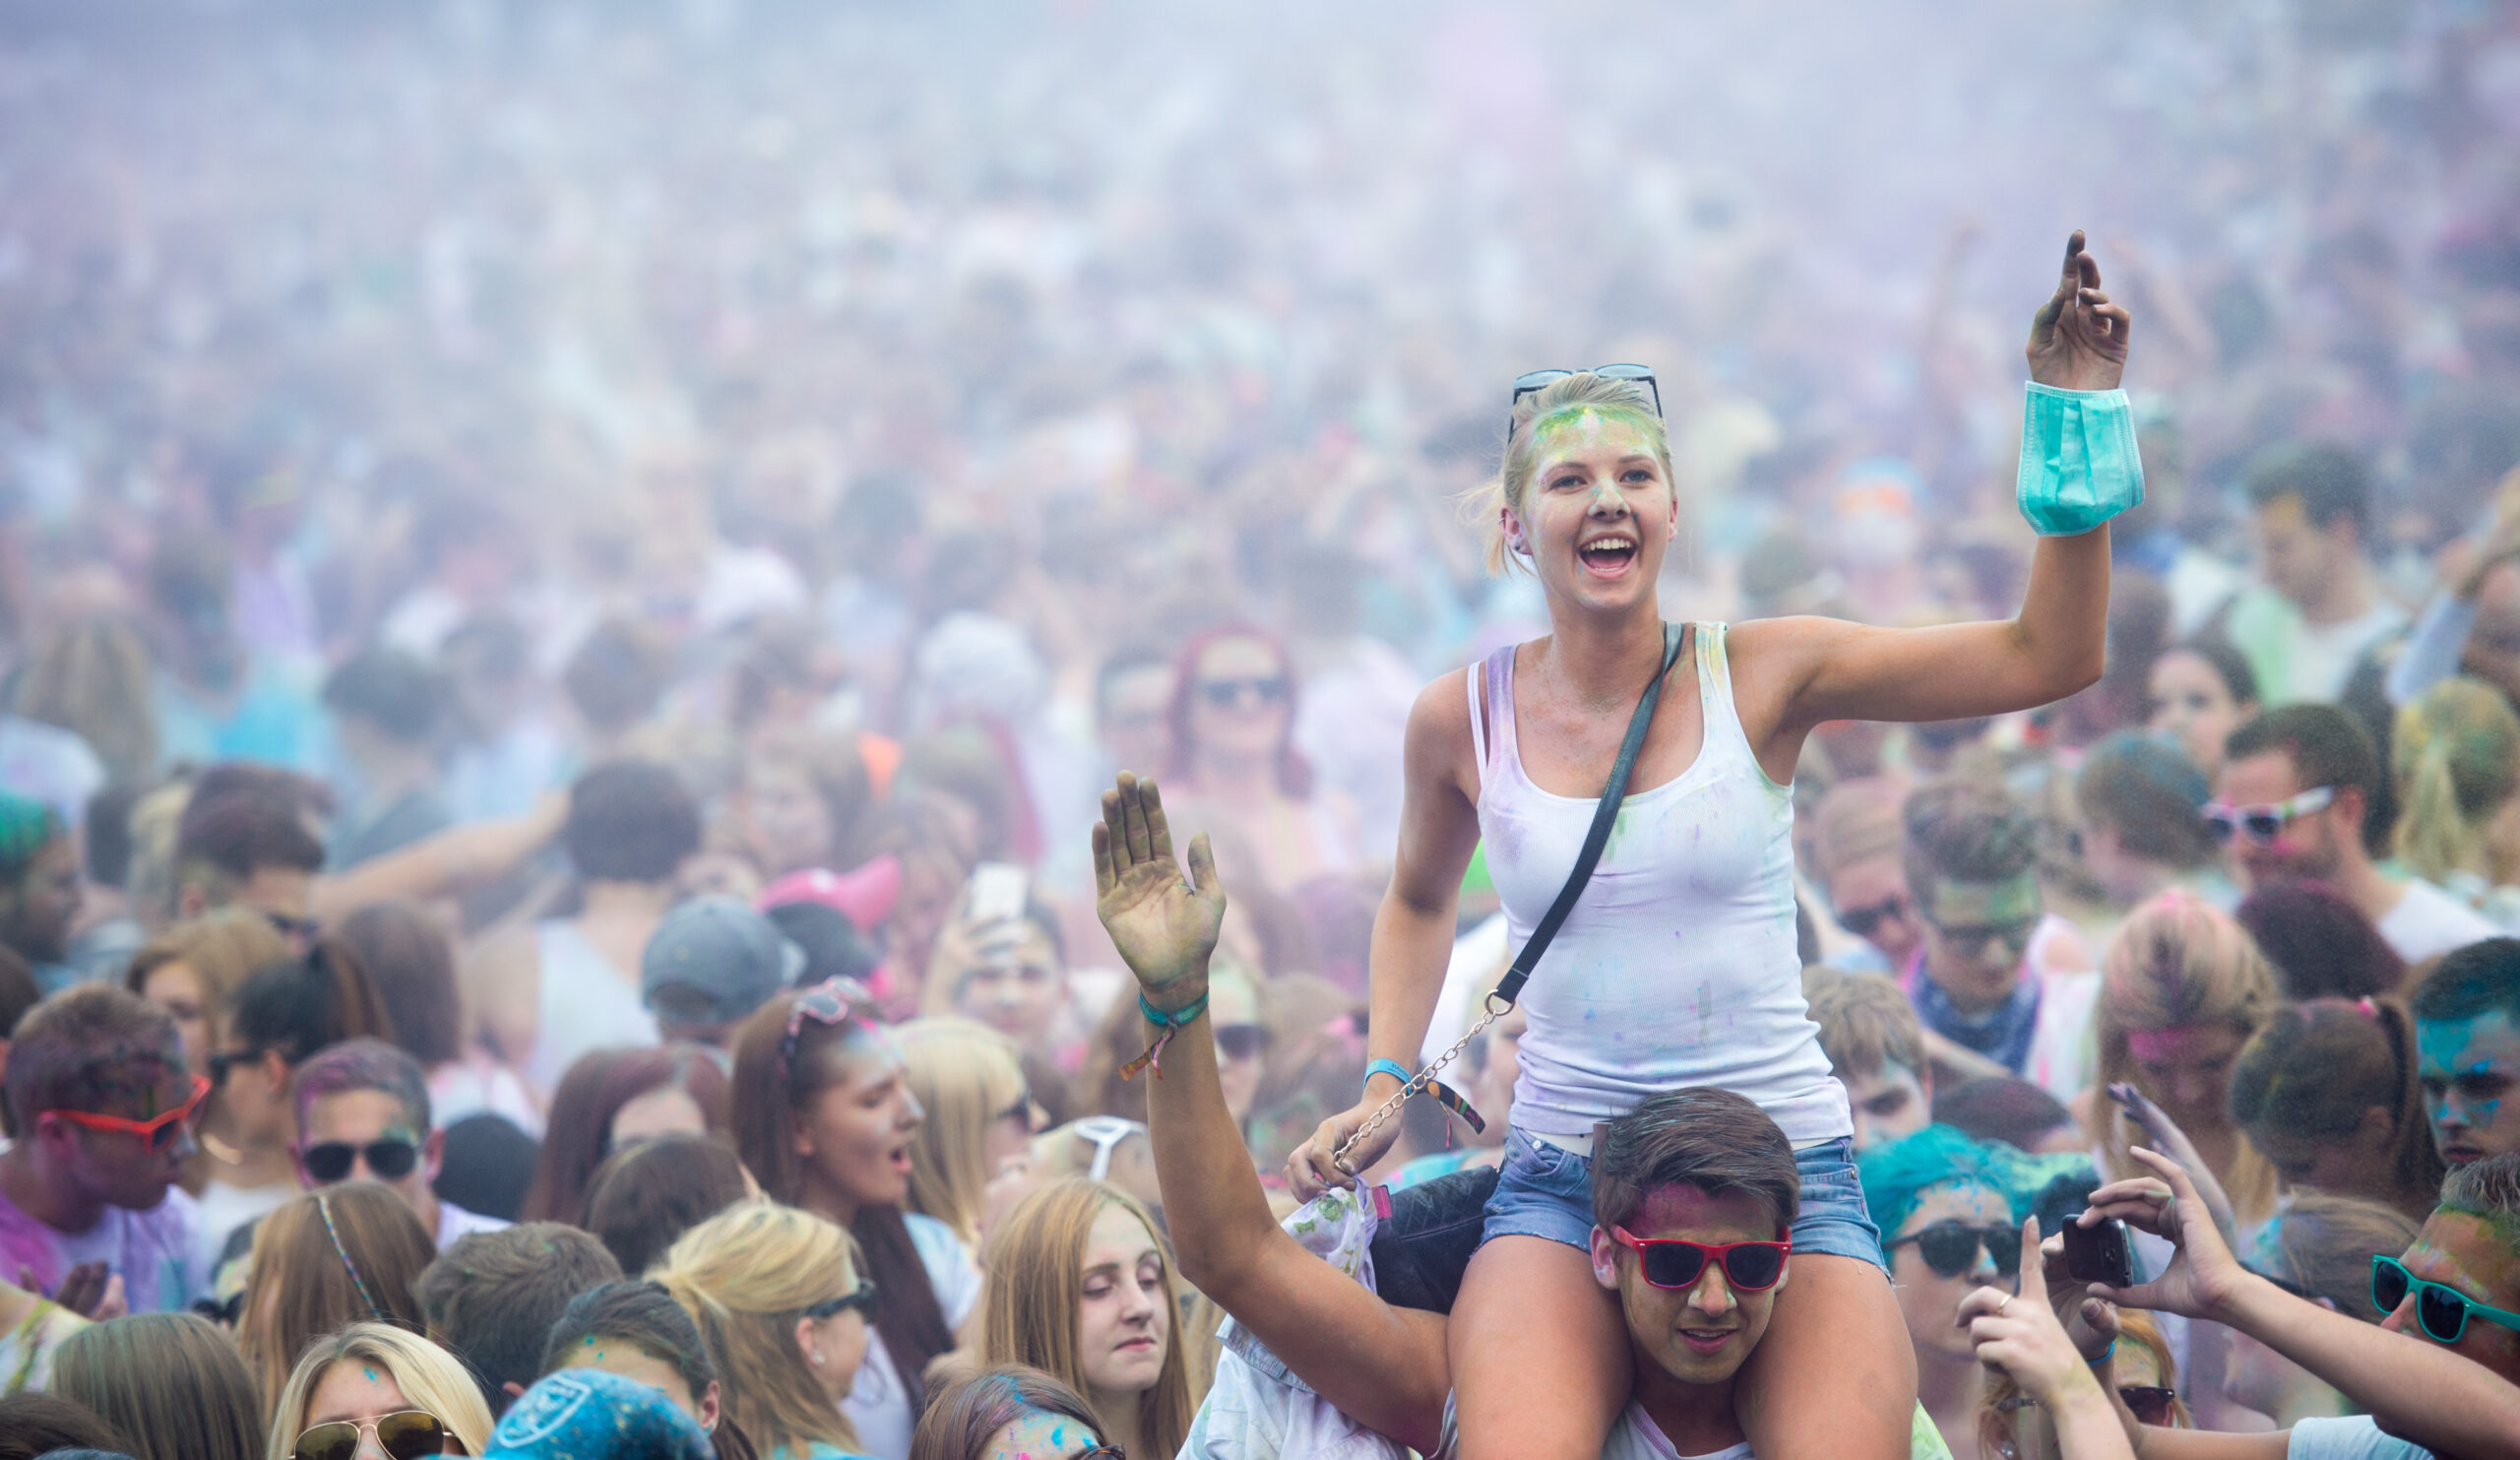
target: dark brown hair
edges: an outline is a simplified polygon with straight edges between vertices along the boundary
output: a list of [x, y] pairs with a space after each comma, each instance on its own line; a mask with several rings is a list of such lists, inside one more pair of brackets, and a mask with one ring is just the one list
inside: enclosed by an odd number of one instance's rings
[[731, 1149], [713, 1138], [676, 1133], [616, 1152], [599, 1166], [586, 1187], [583, 1226], [606, 1245], [627, 1277], [643, 1275], [684, 1232], [748, 1196], [743, 1166]]
[[597, 1168], [611, 1154], [610, 1125], [622, 1108], [639, 1097], [671, 1084], [691, 1096], [711, 1133], [726, 1133], [729, 1125], [728, 1084], [714, 1055], [696, 1046], [676, 1045], [656, 1048], [595, 1050], [581, 1057], [566, 1070], [555, 1092], [533, 1181], [521, 1213], [528, 1221], [578, 1221], [582, 1215], [587, 1186]]
[[2419, 1081], [2413, 1018], [2395, 998], [2358, 1000], [2324, 999], [2277, 1008], [2249, 1039], [2233, 1067], [2229, 1096], [2232, 1118], [2244, 1129], [2265, 1129], [2319, 1141], [2352, 1135], [2372, 1107], [2387, 1111], [2395, 1122], [2396, 1138], [2390, 1174], [2395, 1205], [2414, 1214], [2430, 1210], [2446, 1168], [2435, 1148]]
[[1023, 1365], [1007, 1365], [986, 1368], [958, 1381], [942, 1392], [919, 1420], [911, 1444], [910, 1460], [981, 1460], [989, 1451], [991, 1438], [1003, 1428], [1037, 1412], [1071, 1419], [1102, 1435], [1089, 1404], [1075, 1390], [1043, 1371]]
[[495, 1417], [512, 1401], [503, 1384], [530, 1386], [540, 1375], [544, 1342], [553, 1323], [580, 1293], [622, 1279], [622, 1272], [610, 1253], [588, 1233], [555, 1222], [532, 1222], [496, 1231], [472, 1233], [460, 1239], [422, 1273], [414, 1291], [432, 1338], [464, 1363]]
[[[784, 1056], [787, 1023], [797, 994], [791, 990], [773, 998], [748, 1018], [734, 1046], [733, 1122], [736, 1151], [771, 1200], [795, 1205], [802, 1195], [804, 1173], [793, 1143], [795, 1111], [833, 1082], [833, 1073], [846, 1068], [850, 1041], [881, 1027], [856, 1016], [834, 1026], [807, 1019], [800, 1027], [791, 1061]], [[930, 1361], [954, 1348], [954, 1339], [899, 1206], [864, 1206], [850, 1225], [867, 1272], [883, 1296], [874, 1323], [916, 1409], [922, 1402], [921, 1376]]]
[[425, 1067], [433, 1067], [461, 1056], [461, 1010], [450, 941], [443, 927], [418, 904], [406, 900], [393, 900], [360, 907], [338, 925], [338, 937], [358, 959], [386, 1009], [399, 1044]]
[[239, 1349], [255, 1375], [266, 1405], [275, 1405], [307, 1345], [351, 1323], [370, 1320], [420, 1332], [424, 1325], [413, 1288], [437, 1255], [431, 1236], [399, 1193], [374, 1181], [348, 1181], [305, 1192], [284, 1202], [257, 1224], [237, 1338]]
[[36, 1460], [57, 1450], [88, 1448], [110, 1454], [129, 1453], [127, 1444], [103, 1419], [83, 1405], [58, 1395], [32, 1392], [21, 1392], [0, 1397], [0, 1460]]
[[1743, 1191], [1768, 1205], [1780, 1235], [1789, 1230], [1798, 1210], [1799, 1176], [1792, 1144], [1774, 1120], [1743, 1096], [1712, 1087], [1699, 1087], [1650, 1096], [1630, 1113], [1598, 1126], [1592, 1175], [1595, 1218], [1604, 1227], [1630, 1222], [1651, 1191], [1673, 1185], [1691, 1185], [1712, 1196]]
[[2395, 991], [2404, 981], [2408, 967], [2358, 907], [2323, 882], [2287, 880], [2264, 885], [2250, 892], [2234, 912], [2274, 967], [2285, 996], [2296, 1000], [2334, 997], [2350, 999]]

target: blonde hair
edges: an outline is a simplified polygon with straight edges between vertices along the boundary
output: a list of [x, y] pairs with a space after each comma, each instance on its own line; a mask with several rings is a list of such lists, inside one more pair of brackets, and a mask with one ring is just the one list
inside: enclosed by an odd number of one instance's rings
[[[1192, 1393], [1181, 1336], [1182, 1310], [1169, 1247], [1145, 1206], [1113, 1186], [1071, 1176], [1045, 1185], [1017, 1205], [994, 1234], [987, 1251], [979, 1360], [983, 1365], [1025, 1365], [1047, 1372], [1092, 1400], [1077, 1340], [1084, 1294], [1084, 1254], [1095, 1222], [1107, 1207], [1119, 1206], [1143, 1225], [1163, 1255], [1161, 1285], [1167, 1322], [1166, 1352], [1158, 1381], [1139, 1398], [1138, 1432], [1147, 1453], [1170, 1456], [1183, 1446], [1199, 1398]], [[1107, 1423], [1098, 1426], [1107, 1437], [1111, 1431]]]
[[427, 1339], [401, 1328], [377, 1322], [358, 1322], [314, 1340], [293, 1366], [274, 1408], [265, 1460], [287, 1460], [305, 1427], [306, 1408], [323, 1376], [335, 1364], [357, 1362], [383, 1368], [412, 1405], [436, 1417], [472, 1455], [483, 1454], [494, 1421], [478, 1388], [459, 1360]]
[[1506, 542], [1499, 518], [1500, 508], [1522, 512], [1529, 486], [1540, 466], [1539, 426], [1559, 414], [1589, 410], [1616, 416], [1645, 429], [1663, 468], [1667, 483], [1676, 495], [1676, 477], [1663, 418], [1647, 389], [1635, 382], [1586, 372], [1575, 373], [1521, 399], [1512, 410], [1510, 430], [1496, 476], [1465, 498], [1465, 513], [1481, 521], [1486, 537], [1486, 563], [1491, 574], [1501, 576], [1524, 566]]
[[1839, 1078], [1875, 1074], [1894, 1062], [1920, 1074], [1927, 1070], [1920, 1022], [1912, 1002], [1893, 980], [1877, 974], [1848, 972], [1816, 964], [1802, 973], [1809, 1017], [1818, 1027], [1822, 1049]]
[[[719, 1372], [723, 1403], [734, 1423], [766, 1453], [777, 1447], [800, 1452], [816, 1441], [853, 1452], [860, 1447], [852, 1426], [832, 1404], [795, 1340], [795, 1325], [806, 1307], [851, 1292], [863, 1271], [854, 1240], [846, 1231], [817, 1215], [768, 1202], [746, 1202], [685, 1232], [648, 1276], [668, 1292], [699, 1327]], [[866, 1340], [880, 1342], [870, 1322]]]
[[426, 1325], [414, 1292], [419, 1276], [437, 1256], [429, 1234], [399, 1193], [374, 1181], [350, 1181], [301, 1193], [273, 1210], [256, 1228], [236, 1343], [267, 1401], [278, 1397], [308, 1342], [351, 1323], [371, 1320], [420, 1331]]
[[2520, 789], [2520, 718], [2500, 693], [2476, 678], [2456, 677], [2438, 683], [2398, 713], [2392, 746], [2392, 772], [2404, 808], [2393, 833], [2394, 852], [2410, 870], [2437, 883], [2462, 870], [2500, 880], [2488, 862], [2487, 833], [2495, 812]]
[[22, 716], [78, 732], [94, 750], [114, 783], [146, 782], [156, 765], [158, 750], [151, 657], [140, 637], [129, 625], [115, 619], [92, 616], [65, 624], [36, 644], [15, 687], [13, 709]]
[[1006, 1036], [976, 1021], [956, 1017], [929, 1017], [910, 1020], [893, 1031], [906, 1056], [905, 1077], [926, 1117], [913, 1137], [908, 1210], [942, 1220], [967, 1246], [976, 1249], [984, 1189], [994, 1174], [985, 1152], [988, 1136], [997, 1119], [1029, 1100], [1017, 1047]]
[[293, 957], [291, 947], [265, 916], [244, 908], [230, 907], [173, 924], [149, 941], [133, 956], [125, 978], [126, 988], [141, 994], [152, 972], [178, 962], [190, 968], [199, 984], [207, 1046], [214, 1049], [225, 1047], [227, 1005], [235, 989], [256, 970]]
[[[2094, 1018], [2100, 1092], [2122, 1080], [2145, 1090], [2146, 1081], [2129, 1047], [2129, 1034], [2200, 1026], [2221, 1026], [2251, 1038], [2280, 1000], [2275, 971], [2244, 928], [2232, 917], [2185, 890], [2173, 889], [2139, 906], [2121, 926], [2105, 954], [2102, 991]], [[2278, 1190], [2275, 1168], [2235, 1126], [2236, 1155], [2229, 1170], [2218, 1174], [2243, 1226], [2261, 1221], [2273, 1211]], [[2103, 1092], [2092, 1101], [2090, 1134], [2101, 1150], [2107, 1174], [2115, 1180], [2148, 1174], [2126, 1154], [2141, 1132]]]

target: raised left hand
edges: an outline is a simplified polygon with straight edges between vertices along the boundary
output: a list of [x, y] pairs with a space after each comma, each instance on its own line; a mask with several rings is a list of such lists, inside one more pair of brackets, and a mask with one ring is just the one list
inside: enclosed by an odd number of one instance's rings
[[1217, 943], [1226, 903], [1205, 833], [1194, 836], [1188, 851], [1188, 880], [1174, 857], [1171, 836], [1156, 785], [1123, 772], [1115, 789], [1102, 793], [1102, 821], [1093, 828], [1093, 848], [1098, 887], [1098, 915], [1151, 1003], [1167, 1010], [1186, 1006], [1204, 990], [1209, 959]]
[[[2085, 1358], [2042, 1294], [2010, 1294], [1993, 1287], [1982, 1287], [1963, 1298], [1957, 1320], [1969, 1329], [1980, 1362], [2007, 1372], [2025, 1393], [2053, 1412], [2070, 1396], [2094, 1397], [2100, 1394]], [[2022, 1236], [2024, 1253], [2039, 1252], [2040, 1236], [2036, 1216], [2025, 1220]]]
[[2067, 242], [2061, 278], [2054, 292], [2034, 318], [2026, 354], [2034, 382], [2060, 390], [2105, 391], [2118, 388], [2126, 358], [2131, 319], [2125, 307], [2111, 303], [2102, 288], [2098, 264], [2085, 248], [2085, 234], [2078, 228]]

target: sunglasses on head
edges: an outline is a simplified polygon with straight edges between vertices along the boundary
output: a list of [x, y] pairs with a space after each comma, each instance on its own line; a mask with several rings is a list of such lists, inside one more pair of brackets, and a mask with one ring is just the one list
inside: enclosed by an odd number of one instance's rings
[[377, 1179], [392, 1181], [407, 1175], [416, 1167], [420, 1148], [409, 1140], [390, 1138], [359, 1145], [344, 1142], [324, 1142], [306, 1148], [299, 1159], [308, 1176], [317, 1182], [327, 1184], [345, 1179], [362, 1155], [368, 1170]]
[[1904, 917], [1909, 909], [1905, 895], [1895, 894], [1877, 904], [1840, 911], [1835, 914], [1836, 920], [1849, 931], [1858, 936], [1869, 937], [1884, 920]]
[[2321, 787], [2309, 789], [2282, 802], [2240, 806], [2218, 801], [2207, 803], [2202, 812], [2210, 833], [2217, 842], [2228, 844], [2242, 835], [2259, 847], [2271, 845], [2291, 820], [2322, 810], [2332, 802], [2334, 787]]
[[407, 1410], [384, 1415], [368, 1421], [335, 1421], [304, 1429], [289, 1452], [291, 1460], [353, 1460], [359, 1451], [362, 1431], [373, 1431], [378, 1445], [392, 1460], [410, 1460], [442, 1454], [449, 1434], [440, 1419], [424, 1411]]
[[1289, 694], [1289, 683], [1283, 675], [1209, 679], [1199, 681], [1198, 690], [1205, 703], [1216, 708], [1231, 708], [1245, 704], [1268, 705], [1282, 702]]
[[171, 1145], [205, 1101], [213, 1088], [211, 1080], [194, 1075], [189, 1096], [182, 1104], [144, 1120], [89, 1111], [58, 1109], [43, 1111], [85, 1128], [133, 1135], [141, 1138], [151, 1152], [161, 1151]]
[[869, 1321], [873, 1320], [876, 1310], [877, 1291], [871, 1279], [860, 1277], [853, 1289], [849, 1293], [808, 1306], [803, 1310], [806, 1316], [818, 1320], [826, 1320], [843, 1311], [855, 1308]]
[[1256, 1024], [1233, 1024], [1216, 1027], [1213, 1032], [1215, 1045], [1221, 1059], [1241, 1060], [1259, 1057], [1269, 1045], [1269, 1032], [1264, 1026]]
[[865, 986], [853, 979], [836, 976], [797, 993], [789, 1012], [780, 1049], [781, 1069], [792, 1072], [793, 1059], [802, 1030], [807, 1021], [828, 1027], [849, 1023], [860, 1010], [871, 1011], [875, 1000]]
[[2371, 1297], [2375, 1305], [2383, 1315], [2393, 1313], [2412, 1292], [2416, 1300], [2415, 1316], [2425, 1335], [2443, 1345], [2458, 1343], [2472, 1314], [2520, 1332], [2520, 1315], [2486, 1305], [2449, 1287], [2415, 1277], [2398, 1258], [2375, 1254], [2372, 1264]]
[[[1569, 378], [1577, 372], [1559, 368], [1547, 368], [1528, 372], [1516, 378], [1509, 407], [1507, 441], [1511, 442], [1515, 427], [1514, 414], [1524, 397], [1538, 393], [1558, 382]], [[1598, 376], [1641, 385], [1650, 394], [1658, 417], [1663, 414], [1658, 383], [1652, 367], [1630, 363], [1613, 363], [1594, 367], [1588, 372]]]
[[1142, 1123], [1112, 1115], [1093, 1115], [1076, 1120], [1070, 1128], [1074, 1135], [1091, 1143], [1096, 1147], [1089, 1171], [1090, 1178], [1099, 1182], [1106, 1177], [1116, 1145], [1131, 1135], [1145, 1132], [1149, 1128]]
[[1992, 1258], [1997, 1274], [2010, 1277], [2019, 1271], [2022, 1254], [2020, 1231], [2006, 1226], [1974, 1226], [1956, 1223], [1937, 1223], [1913, 1234], [1893, 1239], [1885, 1245], [1887, 1251], [1914, 1242], [1928, 1267], [1936, 1276], [1947, 1279], [1959, 1277], [1975, 1269], [1981, 1247]]
[[1791, 1248], [1790, 1240], [1739, 1241], [1726, 1244], [1707, 1244], [1679, 1238], [1638, 1238], [1617, 1226], [1610, 1229], [1613, 1238], [1640, 1254], [1640, 1269], [1648, 1284], [1664, 1290], [1688, 1290], [1697, 1283], [1711, 1261], [1720, 1263], [1730, 1286], [1736, 1292], [1759, 1292], [1773, 1287], [1781, 1280]]

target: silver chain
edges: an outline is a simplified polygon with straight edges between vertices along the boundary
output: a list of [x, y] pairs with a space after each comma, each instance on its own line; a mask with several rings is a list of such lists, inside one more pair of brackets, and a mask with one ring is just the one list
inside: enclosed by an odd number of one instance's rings
[[1397, 1111], [1408, 1098], [1433, 1085], [1436, 1074], [1461, 1054], [1469, 1044], [1512, 1007], [1510, 1002], [1498, 1008], [1495, 993], [1488, 994], [1484, 1014], [1464, 1036], [1407, 1082], [1401, 1090], [1376, 1109], [1351, 1137], [1333, 1152], [1333, 1164], [1352, 1177], [1357, 1174], [1348, 1164], [1348, 1155]]

